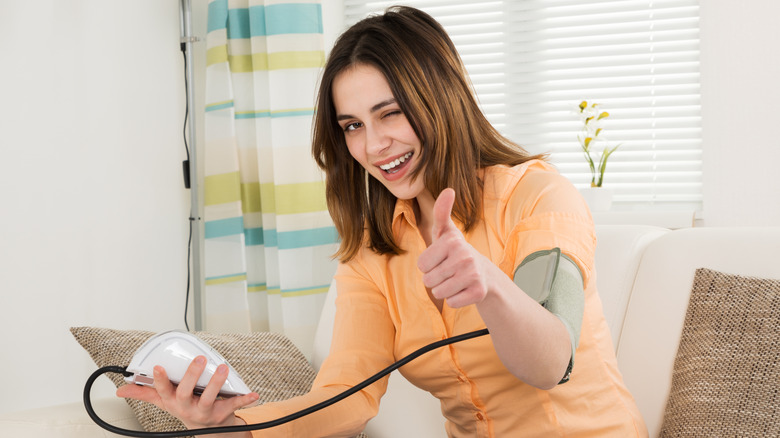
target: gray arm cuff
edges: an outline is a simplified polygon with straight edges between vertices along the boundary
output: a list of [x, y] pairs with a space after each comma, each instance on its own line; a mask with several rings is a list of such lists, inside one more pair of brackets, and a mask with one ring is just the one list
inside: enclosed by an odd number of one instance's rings
[[562, 321], [570, 336], [572, 351], [570, 362], [564, 377], [560, 383], [568, 381], [574, 362], [575, 351], [578, 345], [584, 311], [584, 291], [583, 278], [577, 265], [568, 257], [560, 253], [559, 247], [552, 250], [537, 252], [528, 256], [515, 271], [513, 280], [524, 292], [533, 298]]

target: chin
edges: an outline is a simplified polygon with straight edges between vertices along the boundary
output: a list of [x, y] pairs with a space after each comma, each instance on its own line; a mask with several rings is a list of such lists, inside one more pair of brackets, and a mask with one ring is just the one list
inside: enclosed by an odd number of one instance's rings
[[403, 187], [386, 187], [397, 199], [404, 200], [409, 200], [417, 198], [423, 190], [423, 187], [417, 187], [413, 185], [407, 185]]

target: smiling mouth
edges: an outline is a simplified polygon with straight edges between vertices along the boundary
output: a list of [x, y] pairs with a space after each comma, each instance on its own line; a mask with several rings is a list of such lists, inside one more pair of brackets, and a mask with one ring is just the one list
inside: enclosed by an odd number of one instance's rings
[[411, 151], [406, 154], [400, 157], [395, 160], [385, 164], [377, 166], [382, 170], [390, 174], [397, 173], [400, 169], [402, 164], [414, 154]]

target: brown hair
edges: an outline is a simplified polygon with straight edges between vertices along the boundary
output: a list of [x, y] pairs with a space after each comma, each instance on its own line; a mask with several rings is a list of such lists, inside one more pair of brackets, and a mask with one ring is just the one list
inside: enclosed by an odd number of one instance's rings
[[477, 173], [480, 168], [498, 164], [516, 165], [542, 156], [531, 156], [520, 147], [504, 137], [489, 123], [479, 108], [464, 67], [454, 45], [440, 24], [427, 14], [414, 8], [395, 6], [387, 9], [383, 15], [371, 16], [355, 24], [338, 38], [328, 58], [321, 81], [314, 124], [312, 153], [317, 163], [326, 175], [326, 197], [329, 210], [342, 241], [336, 256], [342, 261], [351, 260], [364, 243], [379, 254], [400, 254], [404, 251], [395, 243], [391, 224], [396, 198], [378, 181], [370, 177], [366, 196], [365, 169], [349, 154], [342, 129], [337, 122], [332, 93], [334, 79], [345, 69], [358, 64], [370, 65], [378, 69], [385, 77], [395, 98], [421, 143], [421, 164], [411, 171], [410, 178], [422, 177], [426, 188], [435, 196], [447, 187], [453, 187], [457, 195], [452, 214], [469, 230], [480, 218], [482, 187]]

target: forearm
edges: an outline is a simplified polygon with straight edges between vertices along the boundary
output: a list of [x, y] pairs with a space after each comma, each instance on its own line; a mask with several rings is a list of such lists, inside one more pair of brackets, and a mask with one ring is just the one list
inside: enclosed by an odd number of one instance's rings
[[497, 353], [505, 367], [519, 379], [533, 386], [545, 389], [553, 388], [564, 375], [572, 354], [570, 335], [562, 321], [520, 290], [514, 282], [496, 267], [491, 273], [491, 279], [485, 299], [477, 304], [477, 308], [490, 331], [492, 340]]
[[[363, 392], [359, 392], [328, 407], [287, 423], [277, 426], [252, 432], [252, 437], [257, 438], [264, 437], [309, 437], [354, 436], [359, 434], [363, 429], [367, 421], [376, 414], [378, 404], [374, 403], [372, 396]], [[304, 395], [283, 401], [271, 403], [238, 411], [237, 415], [248, 424], [255, 424], [269, 422], [292, 414], [322, 402], [346, 390], [348, 386], [337, 386], [326, 388], [316, 388]]]
[[[235, 432], [223, 434], [213, 434], [208, 436], [216, 438], [252, 438], [252, 433], [248, 431], [246, 432]], [[234, 417], [234, 421], [233, 426], [242, 426], [248, 424], [239, 417]]]

